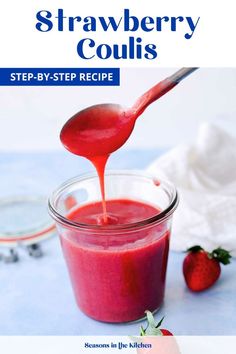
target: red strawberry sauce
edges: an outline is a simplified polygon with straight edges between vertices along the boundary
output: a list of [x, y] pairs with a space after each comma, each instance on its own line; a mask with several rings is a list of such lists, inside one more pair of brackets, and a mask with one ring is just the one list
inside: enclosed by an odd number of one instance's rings
[[[104, 231], [105, 226], [101, 228], [97, 234], [87, 233], [83, 230], [79, 231], [72, 229], [68, 229], [66, 237], [61, 237], [63, 250], [67, 263], [78, 306], [89, 316], [100, 321], [113, 322], [125, 322], [143, 318], [145, 310], [155, 311], [161, 305], [164, 295], [165, 279], [169, 242], [169, 234], [166, 223], [164, 222], [160, 225], [154, 224], [148, 228], [134, 229], [127, 234], [122, 229], [114, 234], [111, 230], [107, 235]], [[152, 206], [132, 200], [106, 200], [109, 225], [123, 225], [146, 219], [156, 215], [159, 211]], [[75, 209], [67, 218], [80, 223], [96, 224], [98, 219], [102, 219], [102, 205], [100, 201]]]

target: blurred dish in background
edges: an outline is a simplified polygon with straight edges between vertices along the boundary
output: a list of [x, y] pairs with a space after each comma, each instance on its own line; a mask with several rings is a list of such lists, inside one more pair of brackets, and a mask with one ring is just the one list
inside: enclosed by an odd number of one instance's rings
[[30, 256], [37, 258], [42, 256], [41, 242], [53, 235], [55, 228], [47, 212], [47, 203], [46, 198], [42, 197], [14, 196], [6, 198], [0, 200], [0, 247], [3, 248], [3, 247], [9, 251], [0, 251], [0, 260], [3, 260], [7, 263], [15, 262], [19, 260], [17, 249], [19, 247], [24, 247]]

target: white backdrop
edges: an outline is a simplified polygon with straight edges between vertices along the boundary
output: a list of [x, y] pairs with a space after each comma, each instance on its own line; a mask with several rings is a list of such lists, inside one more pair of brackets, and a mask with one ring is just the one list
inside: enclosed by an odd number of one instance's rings
[[[66, 120], [79, 110], [87, 106], [103, 102], [117, 102], [127, 106], [132, 104], [137, 97], [150, 87], [176, 70], [172, 68], [155, 68], [151, 69], [139, 68], [121, 69], [121, 87], [0, 87], [0, 150], [35, 150], [60, 149], [61, 145], [58, 137], [60, 129]], [[178, 143], [191, 140], [194, 136], [200, 122], [205, 121], [215, 122], [223, 126], [232, 133], [236, 135], [236, 69], [221, 68], [217, 69], [204, 69], [197, 70], [164, 97], [150, 106], [138, 120], [134, 132], [126, 146], [130, 148], [147, 148], [171, 146]]]

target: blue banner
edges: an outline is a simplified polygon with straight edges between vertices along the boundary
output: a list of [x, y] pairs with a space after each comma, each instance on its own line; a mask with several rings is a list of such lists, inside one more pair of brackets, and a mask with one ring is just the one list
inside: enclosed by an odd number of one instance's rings
[[120, 86], [120, 72], [119, 68], [0, 68], [0, 86]]

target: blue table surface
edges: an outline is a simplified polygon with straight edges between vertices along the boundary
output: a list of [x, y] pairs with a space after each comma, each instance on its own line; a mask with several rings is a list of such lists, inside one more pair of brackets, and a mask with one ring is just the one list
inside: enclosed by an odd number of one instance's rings
[[[70, 283], [57, 236], [43, 242], [44, 257], [37, 259], [30, 258], [24, 251], [20, 249], [20, 262], [11, 264], [0, 263], [0, 335], [117, 335], [138, 334], [141, 323], [123, 324], [116, 325], [97, 322], [85, 316], [77, 307], [75, 303]], [[182, 273], [182, 263], [184, 254], [180, 253], [170, 252], [167, 279], [166, 295], [164, 304], [156, 315], [158, 319], [165, 315], [165, 326], [177, 335], [236, 335], [236, 277], [236, 262], [234, 259], [231, 265], [223, 268], [222, 275], [217, 284], [207, 291], [197, 294], [191, 293], [185, 286]], [[47, 195], [63, 181], [78, 174], [86, 172], [92, 169], [89, 162], [65, 152], [47, 152], [43, 153], [0, 153], [0, 193], [1, 197], [18, 194]], [[136, 151], [123, 149], [112, 156], [108, 167], [112, 168], [143, 169], [163, 151]]]

